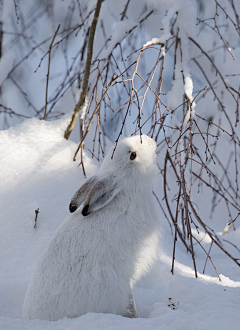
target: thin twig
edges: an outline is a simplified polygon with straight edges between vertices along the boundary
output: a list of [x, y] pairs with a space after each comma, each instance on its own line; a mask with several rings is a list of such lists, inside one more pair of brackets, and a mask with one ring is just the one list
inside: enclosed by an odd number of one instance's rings
[[84, 141], [88, 133], [93, 119], [100, 106], [102, 101], [107, 93], [108, 90], [112, 84], [119, 76], [115, 77], [113, 76], [110, 81], [108, 85], [103, 93], [103, 94], [100, 100], [97, 104], [88, 122], [88, 124], [85, 132], [82, 138], [74, 155], [73, 159], [75, 162], [77, 154], [80, 149], [81, 148]]
[[46, 78], [46, 85], [45, 102], [45, 109], [43, 119], [46, 120], [47, 118], [47, 113], [48, 97], [48, 88], [49, 80], [50, 70], [51, 56], [51, 52], [54, 41], [60, 28], [60, 24], [59, 24], [51, 42], [49, 48], [48, 64], [48, 68]]

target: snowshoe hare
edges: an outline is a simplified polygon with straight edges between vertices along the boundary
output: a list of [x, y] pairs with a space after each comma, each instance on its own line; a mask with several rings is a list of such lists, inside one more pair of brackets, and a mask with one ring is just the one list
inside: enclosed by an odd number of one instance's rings
[[135, 304], [132, 294], [132, 286], [146, 272], [153, 263], [158, 253], [158, 244], [160, 235], [159, 224], [155, 211], [155, 205], [152, 199], [152, 182], [155, 172], [156, 144], [154, 140], [145, 135], [129, 137], [119, 142], [113, 156], [113, 146], [109, 151], [96, 176], [91, 177], [75, 194], [71, 200], [70, 209], [72, 213], [59, 227], [53, 235], [42, 253], [27, 291], [23, 308], [24, 317], [28, 319], [38, 319], [55, 320], [65, 317], [77, 317], [88, 312], [111, 313], [131, 317], [137, 317]]

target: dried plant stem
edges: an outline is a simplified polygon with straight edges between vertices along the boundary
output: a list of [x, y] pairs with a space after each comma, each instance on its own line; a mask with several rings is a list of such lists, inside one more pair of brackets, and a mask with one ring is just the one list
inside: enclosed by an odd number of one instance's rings
[[75, 162], [78, 151], [81, 149], [81, 148], [86, 137], [89, 131], [92, 121], [102, 102], [108, 90], [112, 84], [118, 77], [112, 77], [102, 96], [100, 100], [97, 104], [88, 122], [88, 124], [85, 132], [83, 136], [75, 153], [73, 159]]
[[195, 209], [192, 202], [191, 202], [189, 198], [188, 201], [195, 216], [195, 217], [208, 235], [215, 244], [229, 257], [239, 266], [240, 266], [240, 264], [239, 260], [231, 255], [219, 242], [212, 234], [207, 227], [204, 222], [203, 222], [198, 214]]
[[174, 270], [175, 254], [176, 250], [177, 234], [177, 224], [179, 209], [179, 204], [181, 192], [181, 183], [179, 183], [179, 191], [178, 195], [177, 202], [176, 212], [174, 225], [175, 229], [174, 242], [173, 250], [172, 261], [172, 265], [171, 272], [173, 276], [174, 274]]
[[219, 281], [220, 282], [221, 282], [221, 278], [219, 274], [215, 265], [214, 264], [210, 255], [210, 253], [213, 242], [212, 241], [209, 249], [209, 252], [207, 252], [205, 248], [204, 248], [199, 240], [194, 236], [193, 235], [193, 239], [197, 240], [196, 241], [201, 247], [207, 256], [206, 259], [204, 267], [203, 273], [205, 272], [206, 264], [207, 264], [207, 260], [209, 259], [218, 277]]
[[40, 212], [39, 213], [39, 209], [38, 207], [35, 211], [35, 221], [34, 228], [36, 228], [37, 223], [38, 215]]
[[[82, 143], [81, 148], [80, 155], [81, 159], [80, 164], [82, 166], [82, 170], [85, 178], [86, 176], [86, 172], [83, 159], [83, 151], [84, 143]], [[81, 119], [80, 122], [80, 132], [81, 140], [83, 139], [84, 125], [85, 123], [83, 119]]]
[[170, 217], [176, 229], [181, 240], [185, 246], [187, 250], [191, 252], [191, 251], [184, 238], [180, 229], [178, 225], [175, 221], [175, 219], [173, 215], [168, 201], [167, 192], [167, 181], [166, 177], [167, 173], [167, 163], [169, 159], [170, 161], [169, 152], [167, 151], [164, 164], [164, 195], [165, 201], [168, 211], [170, 215]]
[[195, 257], [192, 238], [193, 238], [190, 221], [189, 216], [188, 201], [186, 189], [186, 183], [183, 170], [181, 168], [182, 183], [183, 189], [183, 193], [184, 205], [186, 216], [186, 223], [187, 227], [188, 235], [190, 242], [192, 259], [194, 268], [195, 275], [196, 279], [198, 277], [197, 272]]
[[43, 119], [46, 120], [47, 118], [47, 113], [48, 97], [48, 90], [49, 80], [50, 70], [51, 56], [51, 52], [54, 41], [60, 28], [60, 24], [59, 24], [51, 42], [49, 47], [48, 58], [48, 68], [46, 78], [46, 84], [45, 101], [45, 109]]

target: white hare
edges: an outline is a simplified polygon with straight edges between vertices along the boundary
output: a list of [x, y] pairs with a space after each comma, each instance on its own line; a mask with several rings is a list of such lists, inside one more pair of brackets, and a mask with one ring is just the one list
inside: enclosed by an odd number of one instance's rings
[[27, 291], [23, 308], [24, 317], [28, 319], [40, 319], [55, 320], [65, 317], [77, 317], [88, 312], [111, 313], [131, 317], [137, 317], [135, 304], [132, 294], [133, 284], [146, 272], [153, 263], [158, 253], [158, 245], [160, 233], [158, 220], [155, 211], [155, 206], [152, 200], [152, 181], [155, 172], [156, 144], [154, 140], [145, 135], [127, 138], [119, 142], [113, 156], [113, 147], [108, 153], [99, 170], [98, 175], [91, 178], [76, 192], [71, 201], [70, 211], [75, 213], [69, 216], [59, 227], [46, 246], [39, 260], [33, 277]]

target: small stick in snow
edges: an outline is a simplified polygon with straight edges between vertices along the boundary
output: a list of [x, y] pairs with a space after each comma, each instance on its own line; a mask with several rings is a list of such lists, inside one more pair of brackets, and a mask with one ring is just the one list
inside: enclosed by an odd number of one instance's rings
[[36, 228], [38, 215], [39, 213], [39, 209], [38, 207], [35, 211], [35, 221], [34, 228]]

